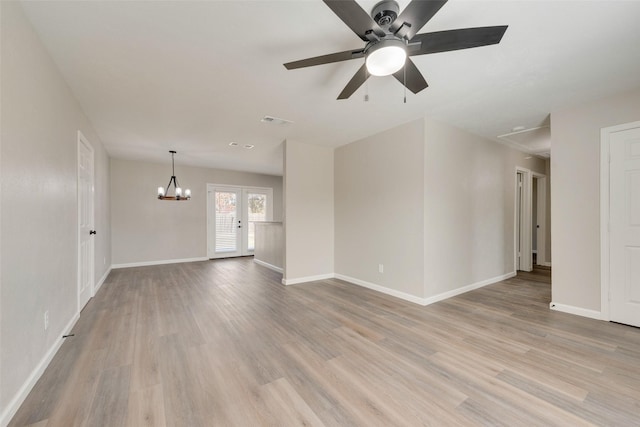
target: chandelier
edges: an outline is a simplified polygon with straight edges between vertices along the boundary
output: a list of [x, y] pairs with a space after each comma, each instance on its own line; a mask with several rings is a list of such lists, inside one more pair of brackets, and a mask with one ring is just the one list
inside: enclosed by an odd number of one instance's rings
[[[183, 190], [179, 185], [176, 178], [175, 173], [174, 155], [176, 154], [176, 151], [170, 150], [171, 155], [172, 159], [172, 175], [166, 188], [162, 187], [158, 187], [158, 199], [163, 200], [183, 201], [191, 199], [191, 193], [190, 189], [185, 189], [183, 195]], [[170, 197], [169, 193], [172, 183], [174, 187], [174, 195]]]

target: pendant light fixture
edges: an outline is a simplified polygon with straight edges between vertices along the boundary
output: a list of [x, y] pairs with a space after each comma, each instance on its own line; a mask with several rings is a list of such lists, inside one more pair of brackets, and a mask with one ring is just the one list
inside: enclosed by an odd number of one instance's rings
[[[174, 155], [176, 154], [176, 151], [170, 150], [171, 155], [172, 159], [172, 175], [166, 188], [162, 187], [158, 187], [158, 199], [162, 200], [183, 201], [191, 199], [191, 193], [190, 189], [185, 189], [183, 194], [182, 187], [179, 187], [175, 173]], [[172, 183], [174, 187], [174, 195], [170, 197], [169, 193]]]

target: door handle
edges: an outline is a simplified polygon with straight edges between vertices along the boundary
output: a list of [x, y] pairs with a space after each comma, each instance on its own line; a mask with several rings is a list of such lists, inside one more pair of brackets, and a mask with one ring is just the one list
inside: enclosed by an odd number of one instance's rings
[[89, 234], [92, 235], [96, 235], [96, 230], [90, 230]]

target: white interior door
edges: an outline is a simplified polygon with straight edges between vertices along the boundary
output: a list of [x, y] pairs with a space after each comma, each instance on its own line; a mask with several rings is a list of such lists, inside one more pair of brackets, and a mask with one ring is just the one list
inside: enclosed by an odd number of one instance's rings
[[640, 327], [640, 127], [612, 133], [610, 140], [610, 190], [610, 207], [609, 211], [610, 223], [610, 244], [609, 255], [610, 275], [609, 279], [610, 299], [610, 320]]
[[255, 244], [255, 221], [270, 221], [272, 217], [272, 188], [247, 188], [227, 186], [208, 185], [208, 258], [217, 258], [247, 256], [253, 255]]
[[93, 295], [94, 267], [94, 236], [96, 232], [94, 228], [94, 152], [92, 147], [82, 134], [78, 131], [78, 312], [82, 309]]

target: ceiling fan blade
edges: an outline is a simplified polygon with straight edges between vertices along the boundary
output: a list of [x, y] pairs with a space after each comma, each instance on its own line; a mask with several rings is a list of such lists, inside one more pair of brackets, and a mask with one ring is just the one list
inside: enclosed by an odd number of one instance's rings
[[365, 65], [364, 63], [352, 78], [347, 84], [343, 90], [339, 95], [337, 99], [347, 99], [366, 81], [369, 76]]
[[366, 34], [373, 32], [379, 37], [384, 37], [385, 33], [371, 17], [362, 8], [355, 0], [323, 0], [326, 5], [355, 33], [364, 41], [369, 41], [370, 39]]
[[[414, 37], [409, 44], [409, 56], [450, 51], [496, 44], [500, 42], [508, 26], [494, 26], [490, 27], [469, 28], [419, 34]], [[412, 47], [412, 43], [421, 42], [420, 46]]]
[[343, 61], [364, 57], [364, 53], [362, 49], [357, 50], [351, 50], [304, 59], [283, 64], [288, 70], [319, 65]]
[[[393, 74], [394, 77], [401, 83], [407, 87], [412, 93], [416, 94], [429, 86], [423, 76], [413, 61], [409, 58], [407, 58], [404, 68]], [[406, 83], [405, 80], [405, 72], [406, 74]]]
[[411, 40], [415, 35], [440, 9], [448, 0], [412, 0], [405, 8], [391, 25], [389, 28], [390, 31], [398, 36]]

